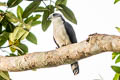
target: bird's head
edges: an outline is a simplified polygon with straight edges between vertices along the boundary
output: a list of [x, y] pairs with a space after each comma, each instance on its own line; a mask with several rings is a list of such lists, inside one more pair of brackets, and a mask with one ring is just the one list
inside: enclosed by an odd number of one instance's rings
[[51, 14], [48, 18], [48, 20], [51, 20], [62, 19], [62, 18], [61, 14], [57, 13], [55, 13]]

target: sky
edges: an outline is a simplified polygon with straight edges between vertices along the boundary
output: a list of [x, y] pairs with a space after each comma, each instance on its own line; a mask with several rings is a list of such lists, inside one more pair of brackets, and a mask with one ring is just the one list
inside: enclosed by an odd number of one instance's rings
[[[88, 37], [88, 35], [95, 33], [107, 34], [114, 35], [120, 35], [120, 33], [114, 28], [120, 26], [120, 2], [114, 5], [114, 0], [68, 0], [67, 6], [73, 11], [77, 19], [78, 23], [79, 24], [75, 25], [70, 22], [72, 25], [76, 33], [78, 42], [80, 42]], [[114, 72], [111, 68], [110, 66], [114, 64], [114, 61], [112, 61], [112, 52], [104, 52], [106, 53], [99, 54], [85, 59], [79, 60], [79, 65], [80, 71], [79, 75], [75, 76], [73, 74], [70, 65], [64, 65], [56, 67], [50, 68], [37, 69], [37, 71], [30, 71], [32, 70], [21, 72], [10, 72], [10, 77], [11, 75], [12, 80], [41, 80], [39, 79], [48, 80], [112, 80], [115, 73]], [[33, 27], [31, 31], [36, 35], [38, 40], [38, 44], [36, 45], [33, 44], [25, 41], [24, 43], [28, 45], [29, 47], [29, 52], [39, 52], [52, 50], [56, 48], [56, 46], [53, 40], [53, 28], [52, 23], [51, 25], [46, 32], [43, 32], [40, 25]], [[26, 5], [27, 7], [28, 2], [25, 1], [20, 4], [24, 9]], [[4, 1], [2, 0], [0, 0], [0, 1]], [[12, 10], [14, 9], [9, 9]]]

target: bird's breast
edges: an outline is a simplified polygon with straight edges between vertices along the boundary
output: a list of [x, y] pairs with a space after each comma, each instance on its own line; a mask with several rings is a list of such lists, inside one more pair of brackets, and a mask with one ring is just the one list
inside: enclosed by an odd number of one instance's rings
[[60, 24], [60, 23], [56, 24], [53, 24], [54, 28], [53, 29], [53, 33], [55, 40], [60, 47], [64, 45], [64, 46], [70, 44], [71, 44], [71, 42], [67, 33], [65, 29], [65, 27], [63, 23]]

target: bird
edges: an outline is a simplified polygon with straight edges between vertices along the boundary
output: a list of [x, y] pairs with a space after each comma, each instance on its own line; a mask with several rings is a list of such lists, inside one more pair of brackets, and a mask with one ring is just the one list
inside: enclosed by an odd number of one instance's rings
[[[54, 41], [56, 44], [58, 48], [68, 45], [73, 43], [77, 43], [77, 40], [75, 32], [71, 24], [70, 24], [66, 21], [65, 20], [60, 13], [53, 13], [49, 15], [48, 20], [52, 20], [51, 21], [53, 24], [53, 37]], [[77, 61], [71, 64], [71, 66], [72, 70], [75, 76], [76, 75], [79, 73], [79, 65]]]

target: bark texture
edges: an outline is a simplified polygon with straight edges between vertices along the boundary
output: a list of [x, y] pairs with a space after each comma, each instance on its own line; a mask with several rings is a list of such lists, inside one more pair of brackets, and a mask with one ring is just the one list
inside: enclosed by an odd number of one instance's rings
[[65, 64], [70, 64], [81, 59], [97, 54], [104, 52], [110, 51], [113, 52], [120, 52], [120, 36], [111, 35], [103, 34], [91, 34], [93, 35], [89, 35], [88, 39], [87, 39], [83, 41], [78, 43], [72, 44], [69, 45], [55, 50], [43, 52], [36, 52], [24, 55], [25, 56], [12, 57], [8, 57], [0, 56], [0, 70], [3, 71], [13, 71], [11, 72], [23, 71], [33, 69], [39, 68], [54, 67]]

